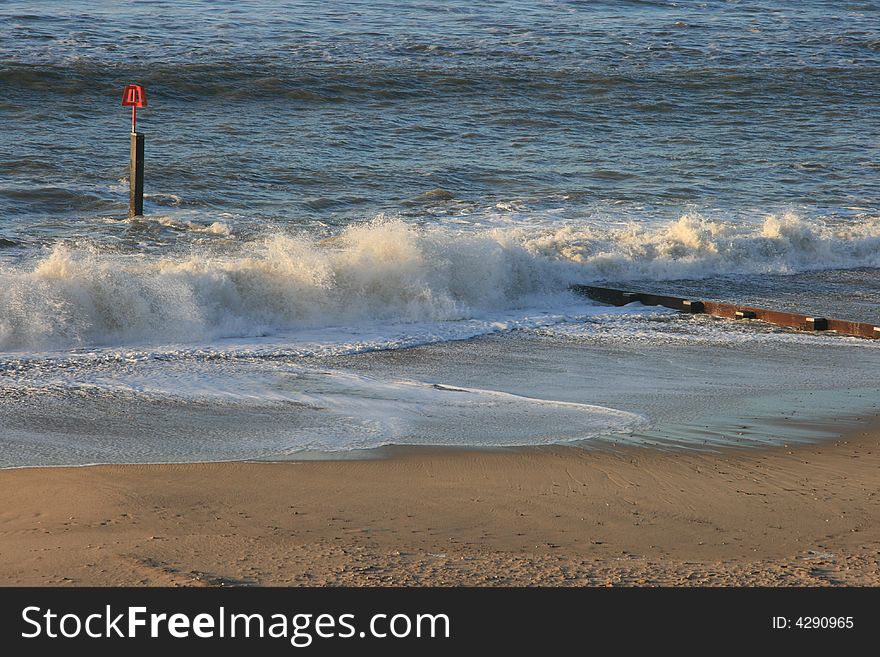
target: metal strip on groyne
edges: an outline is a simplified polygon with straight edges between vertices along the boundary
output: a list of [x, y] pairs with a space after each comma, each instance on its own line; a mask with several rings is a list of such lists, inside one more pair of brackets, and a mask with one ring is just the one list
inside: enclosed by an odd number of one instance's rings
[[813, 332], [818, 331], [863, 338], [880, 339], [880, 325], [828, 318], [816, 315], [807, 315], [771, 309], [750, 307], [736, 304], [647, 293], [584, 285], [572, 285], [572, 290], [594, 300], [616, 306], [622, 306], [634, 302], [639, 302], [645, 305], [667, 307], [684, 313], [699, 314], [706, 314], [720, 318], [757, 320], [781, 327]]

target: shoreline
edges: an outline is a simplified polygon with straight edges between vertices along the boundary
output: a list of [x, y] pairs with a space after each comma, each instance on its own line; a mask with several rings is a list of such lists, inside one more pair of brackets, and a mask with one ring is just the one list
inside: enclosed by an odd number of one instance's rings
[[394, 449], [388, 458], [148, 465], [108, 465], [0, 470], [0, 491], [7, 503], [0, 515], [0, 585], [143, 585], [147, 586], [260, 585], [880, 585], [880, 491], [880, 421], [834, 440], [788, 447], [737, 447], [697, 452], [618, 445], [596, 450], [551, 446], [498, 450]]

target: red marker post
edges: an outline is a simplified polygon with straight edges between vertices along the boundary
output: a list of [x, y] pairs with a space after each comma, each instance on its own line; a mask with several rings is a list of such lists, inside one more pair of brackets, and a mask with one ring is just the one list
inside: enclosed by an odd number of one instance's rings
[[147, 98], [144, 86], [131, 84], [126, 86], [122, 98], [122, 106], [132, 107], [132, 118], [130, 140], [130, 182], [129, 217], [142, 216], [143, 212], [144, 157], [144, 135], [136, 131], [136, 113], [138, 108], [147, 107]]

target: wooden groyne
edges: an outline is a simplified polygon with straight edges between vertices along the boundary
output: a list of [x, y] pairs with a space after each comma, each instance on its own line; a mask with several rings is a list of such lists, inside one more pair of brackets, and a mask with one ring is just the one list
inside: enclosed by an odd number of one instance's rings
[[696, 314], [706, 314], [720, 318], [757, 320], [778, 326], [804, 331], [822, 331], [840, 335], [874, 339], [880, 339], [880, 325], [828, 318], [815, 315], [806, 315], [770, 309], [752, 307], [714, 301], [691, 299], [647, 293], [627, 291], [618, 289], [583, 285], [573, 285], [572, 290], [594, 300], [616, 306], [621, 306], [634, 302], [639, 302], [645, 305], [662, 306], [682, 312]]

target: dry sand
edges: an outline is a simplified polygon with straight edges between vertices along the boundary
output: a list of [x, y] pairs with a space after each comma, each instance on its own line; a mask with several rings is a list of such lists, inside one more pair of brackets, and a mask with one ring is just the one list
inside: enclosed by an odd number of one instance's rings
[[688, 453], [629, 448], [612, 451], [588, 451], [560, 447], [491, 453], [406, 451], [384, 460], [268, 464], [242, 463], [7, 470], [0, 472], [0, 583], [7, 585], [727, 585], [880, 585], [880, 426], [823, 445], [711, 453]]

